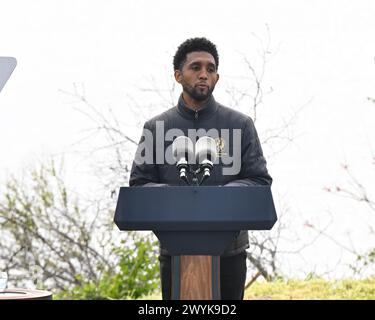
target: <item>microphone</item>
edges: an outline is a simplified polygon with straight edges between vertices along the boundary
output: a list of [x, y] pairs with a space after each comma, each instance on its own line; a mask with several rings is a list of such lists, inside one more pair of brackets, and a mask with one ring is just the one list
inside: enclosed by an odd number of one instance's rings
[[193, 143], [190, 138], [189, 138], [185, 136], [179, 136], [173, 141], [172, 148], [172, 153], [174, 158], [177, 162], [176, 166], [179, 171], [180, 175], [180, 179], [184, 180], [187, 184], [188, 183], [187, 172], [188, 168], [188, 164], [187, 159], [191, 159], [194, 155], [194, 150]]
[[216, 144], [215, 140], [211, 137], [207, 136], [202, 136], [204, 137], [199, 138], [195, 146], [195, 153], [196, 159], [201, 166], [203, 170], [203, 175], [201, 183], [210, 176], [211, 172], [213, 169], [213, 164], [217, 157], [217, 151]]

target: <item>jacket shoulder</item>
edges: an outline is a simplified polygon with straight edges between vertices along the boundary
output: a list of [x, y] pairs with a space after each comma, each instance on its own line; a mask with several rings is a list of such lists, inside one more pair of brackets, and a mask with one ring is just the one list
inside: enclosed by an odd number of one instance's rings
[[233, 123], [235, 123], [241, 126], [243, 126], [247, 123], [253, 124], [253, 121], [251, 117], [239, 111], [229, 107], [225, 106], [222, 104], [218, 103], [220, 116], [228, 120]]
[[176, 107], [171, 107], [171, 108], [153, 117], [145, 122], [145, 126], [150, 128], [154, 128], [157, 121], [167, 121], [174, 117], [175, 117], [177, 112]]

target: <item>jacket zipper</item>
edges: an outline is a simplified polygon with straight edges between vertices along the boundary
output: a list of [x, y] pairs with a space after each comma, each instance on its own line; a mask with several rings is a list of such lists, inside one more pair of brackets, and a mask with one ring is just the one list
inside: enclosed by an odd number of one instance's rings
[[[197, 130], [198, 128], [198, 119], [199, 113], [198, 115], [198, 110], [195, 110], [194, 119], [194, 129]], [[197, 177], [194, 177], [193, 180], [193, 185], [195, 186], [198, 180], [197, 181]], [[198, 165], [196, 164], [193, 165], [194, 170], [198, 169]]]

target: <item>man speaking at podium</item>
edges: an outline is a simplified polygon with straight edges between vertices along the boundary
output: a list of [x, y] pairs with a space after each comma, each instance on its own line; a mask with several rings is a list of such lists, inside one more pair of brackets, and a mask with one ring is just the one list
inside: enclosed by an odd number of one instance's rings
[[[212, 93], [219, 78], [218, 70], [219, 58], [215, 44], [205, 38], [193, 38], [185, 41], [179, 46], [173, 60], [175, 80], [182, 86], [182, 93], [176, 106], [151, 119], [144, 124], [143, 132], [132, 167], [129, 183], [130, 186], [145, 186], [152, 187], [178, 185], [187, 185], [184, 181], [180, 179], [176, 165], [165, 161], [169, 154], [172, 141], [170, 132], [181, 132], [182, 135], [189, 136], [193, 142], [201, 136], [213, 136], [216, 142], [218, 157], [213, 167], [211, 176], [204, 181], [203, 185], [232, 186], [271, 185], [272, 179], [268, 172], [259, 139], [252, 119], [242, 113], [226, 107], [215, 101]], [[244, 296], [244, 289], [246, 278], [246, 250], [249, 246], [248, 231], [241, 231], [230, 245], [220, 257], [220, 282], [221, 300], [242, 300]], [[159, 257], [163, 300], [171, 300], [171, 257], [165, 248], [161, 247]]]

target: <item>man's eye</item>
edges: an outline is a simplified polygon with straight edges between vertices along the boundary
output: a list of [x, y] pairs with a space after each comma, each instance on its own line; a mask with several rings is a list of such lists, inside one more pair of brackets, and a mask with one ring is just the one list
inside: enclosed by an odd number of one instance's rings
[[208, 72], [212, 73], [216, 71], [215, 70], [214, 68], [208, 68]]
[[197, 65], [193, 66], [192, 67], [192, 68], [194, 71], [198, 71], [199, 70], [199, 66], [195, 66]]

